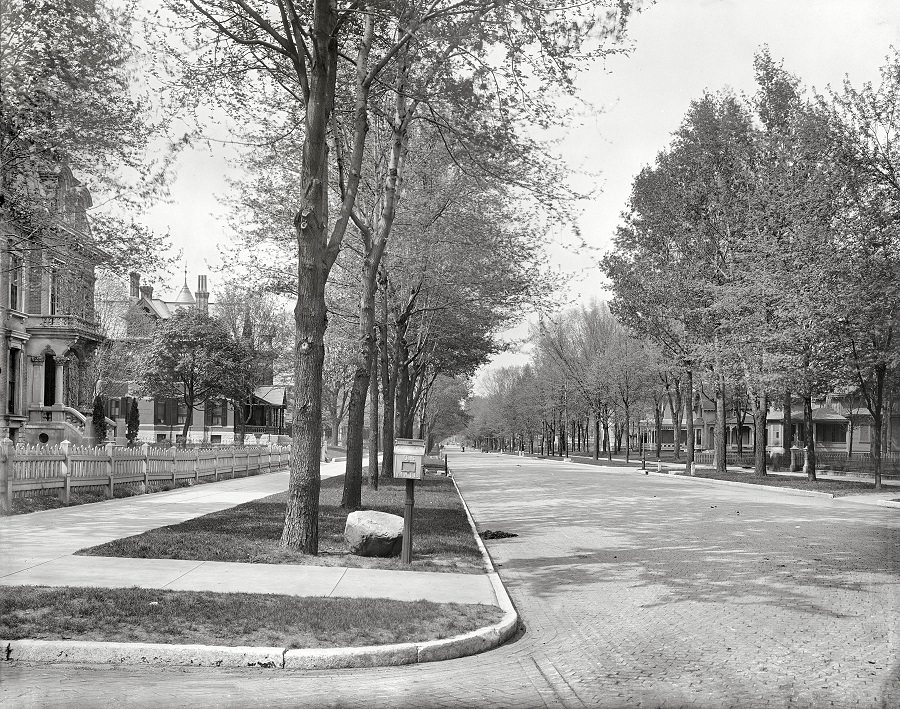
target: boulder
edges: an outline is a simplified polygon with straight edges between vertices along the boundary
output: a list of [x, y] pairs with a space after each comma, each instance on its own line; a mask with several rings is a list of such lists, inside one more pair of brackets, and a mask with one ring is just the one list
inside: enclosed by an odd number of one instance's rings
[[385, 557], [396, 556], [401, 553], [404, 522], [402, 517], [387, 513], [376, 511], [357, 511], [348, 515], [344, 535], [345, 540], [351, 553], [361, 556]]

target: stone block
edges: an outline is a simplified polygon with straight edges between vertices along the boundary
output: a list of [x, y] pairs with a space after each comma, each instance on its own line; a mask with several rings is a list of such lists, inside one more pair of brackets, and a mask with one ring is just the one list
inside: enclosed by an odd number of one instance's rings
[[361, 556], [382, 557], [396, 556], [400, 554], [402, 546], [403, 528], [403, 517], [387, 513], [367, 510], [354, 512], [348, 515], [344, 535], [345, 540], [351, 553]]
[[284, 662], [285, 669], [319, 670], [390, 666], [412, 664], [417, 661], [417, 646], [411, 643], [373, 646], [336, 648], [304, 649], [289, 650], [285, 653]]

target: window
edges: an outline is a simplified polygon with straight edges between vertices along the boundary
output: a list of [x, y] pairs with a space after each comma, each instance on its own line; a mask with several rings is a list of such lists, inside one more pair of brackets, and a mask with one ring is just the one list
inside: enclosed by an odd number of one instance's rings
[[205, 406], [205, 426], [227, 426], [227, 402], [223, 400], [208, 400]]
[[59, 273], [56, 267], [50, 268], [49, 277], [49, 296], [48, 300], [49, 314], [53, 315], [57, 314], [59, 306]]
[[[121, 404], [121, 400], [118, 398], [109, 398], [106, 403], [106, 410], [105, 412], [107, 417], [113, 420], [117, 420], [120, 415], [122, 409]], [[124, 411], [128, 411], [126, 407]]]
[[7, 413], [18, 413], [18, 384], [20, 364], [21, 350], [17, 349], [9, 349], [9, 358], [7, 386], [8, 392]]
[[10, 256], [10, 265], [9, 270], [10, 274], [9, 289], [9, 308], [16, 310], [23, 310], [23, 290], [24, 262], [23, 258], [19, 254], [12, 253]]
[[218, 434], [214, 434], [210, 436], [210, 443], [215, 444], [220, 444], [222, 441], [222, 435]]
[[846, 429], [845, 424], [835, 423], [833, 424], [818, 424], [816, 428], [818, 440], [824, 443], [843, 443], [846, 439]]
[[177, 416], [179, 407], [176, 399], [172, 398], [161, 398], [154, 401], [154, 424], [172, 426], [178, 423], [183, 423], [183, 420], [178, 421]]

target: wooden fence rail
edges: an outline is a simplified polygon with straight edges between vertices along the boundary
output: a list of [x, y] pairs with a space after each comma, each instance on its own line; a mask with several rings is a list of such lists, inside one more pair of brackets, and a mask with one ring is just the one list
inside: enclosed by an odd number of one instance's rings
[[14, 495], [46, 490], [56, 490], [63, 501], [69, 503], [72, 487], [103, 487], [108, 497], [113, 497], [116, 485], [133, 483], [169, 482], [173, 484], [185, 480], [217, 480], [265, 473], [286, 467], [289, 463], [290, 447], [273, 445], [184, 450], [152, 447], [148, 444], [132, 448], [116, 447], [111, 444], [98, 447], [75, 446], [66, 440], [55, 446], [39, 446], [17, 447], [8, 439], [0, 441], [0, 509], [9, 510]]

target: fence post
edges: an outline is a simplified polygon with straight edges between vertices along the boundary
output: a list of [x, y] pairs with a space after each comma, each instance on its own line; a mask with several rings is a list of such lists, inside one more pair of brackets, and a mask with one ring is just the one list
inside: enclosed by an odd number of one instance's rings
[[59, 445], [59, 451], [64, 455], [61, 465], [61, 471], [63, 478], [63, 486], [60, 497], [67, 506], [70, 502], [71, 474], [70, 448], [71, 444], [69, 440], [62, 440]]
[[114, 498], [114, 479], [113, 456], [113, 450], [114, 448], [112, 443], [108, 443], [104, 446], [106, 457], [104, 462], [108, 479], [108, 498]]
[[12, 496], [13, 490], [12, 486], [14, 474], [14, 448], [13, 441], [6, 436], [0, 443], [0, 507], [4, 512], [8, 512], [11, 508], [12, 504]]
[[193, 466], [194, 480], [195, 484], [199, 482], [199, 450], [197, 450], [193, 459]]
[[145, 442], [141, 445], [142, 460], [141, 464], [144, 481], [145, 492], [149, 491], [149, 470], [150, 466], [149, 459], [149, 444]]
[[217, 483], [219, 480], [220, 457], [218, 453], [218, 450], [214, 449], [215, 456], [214, 461], [214, 479]]
[[234, 479], [236, 472], [236, 449], [233, 445], [230, 452], [231, 464], [231, 473], [230, 478]]
[[171, 452], [172, 450], [172, 482], [173, 486], [177, 483], [177, 448], [172, 447]]

